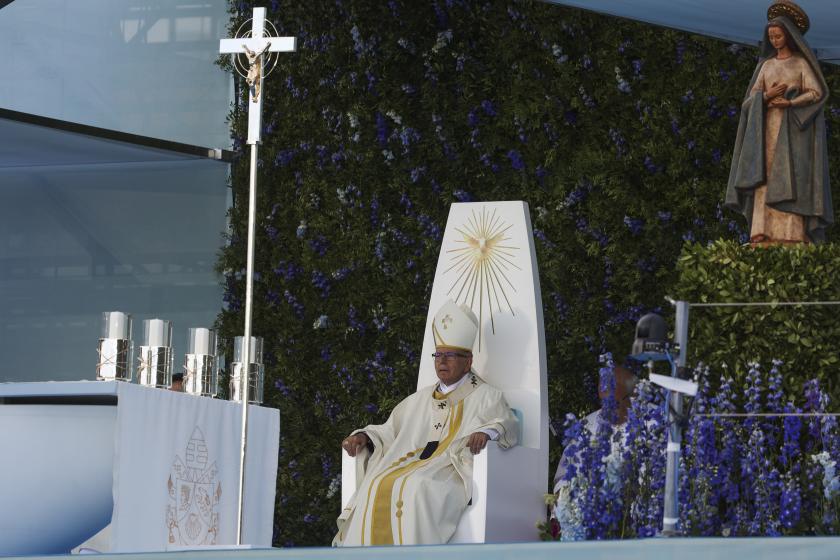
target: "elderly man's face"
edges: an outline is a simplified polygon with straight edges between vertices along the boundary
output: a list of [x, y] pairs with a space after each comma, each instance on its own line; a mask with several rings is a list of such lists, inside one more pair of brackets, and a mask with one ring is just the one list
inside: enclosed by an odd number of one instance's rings
[[437, 375], [440, 381], [447, 386], [457, 382], [470, 370], [472, 363], [472, 354], [463, 350], [444, 346], [437, 346], [435, 352], [444, 354], [444, 356], [435, 358], [434, 363]]

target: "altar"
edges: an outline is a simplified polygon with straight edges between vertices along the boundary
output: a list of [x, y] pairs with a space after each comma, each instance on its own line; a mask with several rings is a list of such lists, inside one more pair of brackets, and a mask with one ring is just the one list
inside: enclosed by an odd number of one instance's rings
[[[150, 552], [236, 543], [241, 422], [241, 406], [237, 403], [118, 382], [0, 383], [0, 441], [2, 472], [0, 483], [0, 555], [65, 554], [98, 534], [88, 547], [103, 552]], [[249, 410], [242, 543], [257, 547], [270, 547], [272, 538], [279, 434], [279, 410], [253, 406]]]

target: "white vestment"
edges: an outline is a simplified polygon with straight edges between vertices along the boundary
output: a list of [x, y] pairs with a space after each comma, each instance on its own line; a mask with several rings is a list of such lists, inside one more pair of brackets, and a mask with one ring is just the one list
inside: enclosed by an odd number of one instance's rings
[[465, 444], [471, 434], [486, 429], [497, 430], [499, 447], [506, 448], [516, 444], [518, 435], [517, 421], [499, 390], [485, 383], [470, 371], [467, 381], [445, 396], [438, 392], [435, 385], [424, 388], [405, 399], [395, 407], [385, 424], [368, 426], [354, 433], [364, 432], [374, 445], [373, 452], [361, 451], [357, 457], [357, 490], [338, 519], [339, 531], [332, 543], [336, 546], [411, 544], [439, 544], [448, 542], [455, 530], [462, 514], [472, 497], [472, 454]]

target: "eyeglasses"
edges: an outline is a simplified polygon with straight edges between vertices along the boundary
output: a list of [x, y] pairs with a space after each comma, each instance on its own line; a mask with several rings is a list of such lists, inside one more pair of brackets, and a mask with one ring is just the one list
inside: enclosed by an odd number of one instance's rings
[[452, 360], [457, 357], [462, 358], [468, 358], [468, 355], [463, 353], [448, 351], [450, 352], [435, 352], [431, 354], [434, 359], [440, 361], [448, 360]]

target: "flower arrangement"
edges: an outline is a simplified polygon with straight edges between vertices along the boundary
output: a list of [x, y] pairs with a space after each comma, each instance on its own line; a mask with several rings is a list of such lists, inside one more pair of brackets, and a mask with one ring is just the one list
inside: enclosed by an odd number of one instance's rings
[[[597, 359], [609, 348], [629, 348], [637, 318], [660, 307], [680, 277], [675, 265], [686, 241], [731, 240], [736, 246], [745, 235], [743, 219], [721, 208], [737, 124], [737, 113], [755, 64], [754, 49], [535, 0], [338, 0], [302, 2], [289, 0], [230, 0], [231, 31], [247, 21], [255, 5], [264, 6], [279, 34], [298, 37], [298, 52], [282, 56], [264, 85], [264, 127], [259, 154], [253, 329], [265, 339], [266, 405], [281, 410], [275, 546], [326, 545], [331, 541], [339, 511], [340, 441], [352, 429], [384, 420], [392, 407], [415, 388], [429, 293], [450, 203], [467, 201], [526, 200], [531, 210], [544, 307], [550, 409], [554, 418], [591, 409], [597, 383]], [[249, 161], [242, 156], [232, 164], [230, 228], [218, 262], [226, 302], [217, 322], [222, 343], [229, 353], [233, 337], [242, 334]], [[230, 117], [234, 150], [243, 150], [247, 125], [247, 93], [240, 83]], [[833, 106], [827, 116], [831, 146], [840, 141], [840, 112]], [[825, 68], [831, 91], [840, 84], [837, 68]], [[656, 515], [640, 500], [636, 515]], [[832, 168], [832, 184], [840, 185], [839, 168]], [[598, 531], [609, 534], [616, 520]]]
[[[686, 535], [717, 536], [837, 535], [840, 531], [840, 476], [837, 466], [840, 455], [840, 434], [836, 417], [829, 412], [830, 399], [817, 380], [805, 382], [798, 397], [787, 402], [781, 388], [783, 363], [774, 360], [768, 372], [754, 362], [741, 385], [725, 374], [712, 381], [710, 368], [701, 365], [694, 371], [700, 385], [684, 435], [680, 469], [680, 531]], [[565, 540], [648, 537], [658, 534], [662, 526], [665, 455], [667, 424], [662, 391], [645, 380], [638, 383], [625, 425], [610, 424], [608, 402], [599, 413], [597, 423], [586, 423], [569, 414], [564, 434], [564, 450], [558, 485], [554, 496], [554, 519], [543, 528], [543, 538]]]

